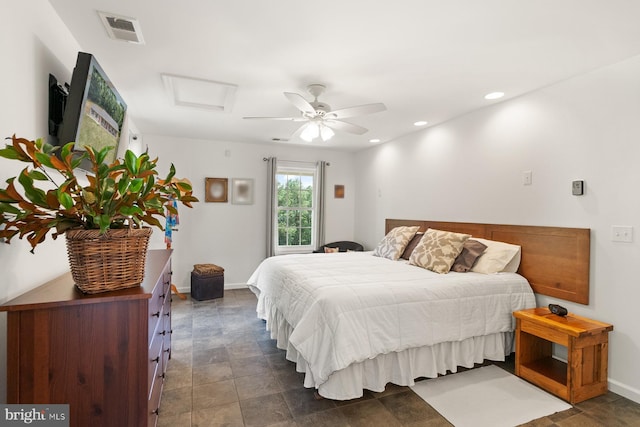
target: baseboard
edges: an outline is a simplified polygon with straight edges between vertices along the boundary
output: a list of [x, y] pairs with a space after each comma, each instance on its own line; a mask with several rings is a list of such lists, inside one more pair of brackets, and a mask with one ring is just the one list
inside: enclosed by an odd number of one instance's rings
[[[612, 392], [624, 397], [637, 403], [640, 403], [640, 391], [634, 388], [615, 380], [608, 378], [608, 389]], [[559, 357], [554, 354], [553, 358], [557, 359], [567, 364], [566, 358]]]
[[635, 402], [640, 404], [640, 390], [638, 390], [620, 382], [609, 378], [608, 381], [608, 386], [609, 390], [617, 394]]
[[[246, 288], [248, 287], [246, 283], [225, 283], [224, 288], [225, 290], [240, 289]], [[190, 287], [177, 287], [178, 292], [183, 293], [190, 293], [191, 291]]]

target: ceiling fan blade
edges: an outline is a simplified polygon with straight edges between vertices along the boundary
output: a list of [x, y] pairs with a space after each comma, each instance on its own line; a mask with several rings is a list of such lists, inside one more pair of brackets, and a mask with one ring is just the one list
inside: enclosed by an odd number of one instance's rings
[[324, 120], [323, 123], [329, 127], [333, 129], [350, 133], [360, 135], [364, 134], [369, 130], [365, 128], [351, 123], [336, 120]]
[[345, 108], [329, 112], [325, 114], [325, 118], [332, 119], [341, 119], [345, 118], [358, 116], [372, 114], [377, 112], [386, 111], [386, 106], [382, 103], [372, 103], [374, 104], [369, 104]]
[[299, 122], [308, 120], [307, 118], [303, 117], [243, 117], [243, 119], [256, 119], [265, 120], [263, 119], [270, 120], [291, 121]]
[[298, 109], [304, 113], [311, 115], [315, 115], [315, 110], [313, 106], [299, 94], [295, 93], [288, 92], [284, 92], [284, 94], [291, 103], [295, 105]]

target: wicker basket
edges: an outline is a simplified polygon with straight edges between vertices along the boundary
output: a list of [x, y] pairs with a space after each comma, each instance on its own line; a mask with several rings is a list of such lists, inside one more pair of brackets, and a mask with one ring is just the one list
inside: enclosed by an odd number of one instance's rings
[[72, 275], [76, 285], [83, 293], [92, 294], [139, 286], [143, 281], [146, 256], [149, 238], [152, 232], [152, 228], [146, 227], [138, 229], [110, 229], [101, 236], [99, 230], [67, 230], [66, 235], [66, 244]]

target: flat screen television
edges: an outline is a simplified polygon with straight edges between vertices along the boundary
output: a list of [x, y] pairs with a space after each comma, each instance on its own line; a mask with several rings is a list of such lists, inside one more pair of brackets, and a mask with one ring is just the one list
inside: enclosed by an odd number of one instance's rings
[[[85, 146], [99, 150], [107, 146], [113, 147], [104, 162], [110, 163], [115, 160], [126, 114], [127, 106], [111, 81], [98, 63], [94, 56], [83, 52], [79, 52], [69, 88], [68, 95], [58, 139], [58, 145], [64, 145], [69, 142], [75, 142], [74, 151], [86, 151]], [[88, 161], [81, 166], [86, 169], [91, 165]]]

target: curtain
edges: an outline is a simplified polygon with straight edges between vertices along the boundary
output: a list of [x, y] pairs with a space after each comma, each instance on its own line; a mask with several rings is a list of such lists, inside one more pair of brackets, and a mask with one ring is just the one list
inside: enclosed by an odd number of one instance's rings
[[271, 157], [266, 159], [267, 163], [267, 212], [266, 219], [267, 217], [266, 238], [266, 256], [270, 257], [275, 255], [275, 249], [278, 236], [275, 229], [276, 204], [275, 192], [277, 191], [276, 181], [277, 165], [277, 157]]
[[316, 182], [317, 206], [316, 237], [316, 247], [319, 248], [325, 244], [325, 179], [327, 162], [323, 161], [317, 162]]

